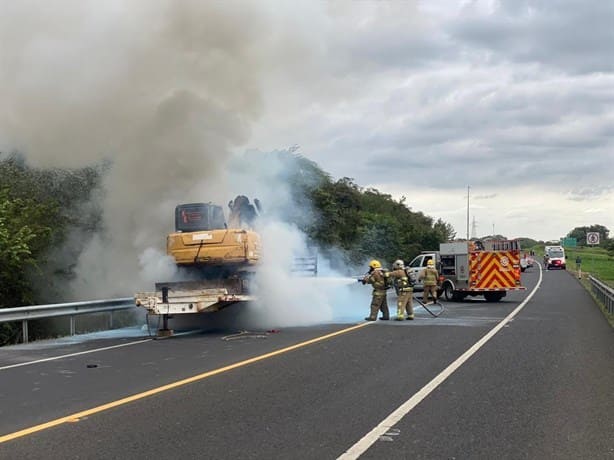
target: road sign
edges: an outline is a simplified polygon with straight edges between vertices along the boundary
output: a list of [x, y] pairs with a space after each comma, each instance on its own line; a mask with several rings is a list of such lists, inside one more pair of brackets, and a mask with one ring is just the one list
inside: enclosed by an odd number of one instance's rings
[[598, 245], [600, 242], [600, 234], [597, 232], [587, 232], [586, 236], [587, 244], [590, 245]]
[[561, 241], [563, 247], [574, 248], [577, 246], [577, 242], [576, 238], [568, 237], [564, 237], [566, 238], [562, 238]]

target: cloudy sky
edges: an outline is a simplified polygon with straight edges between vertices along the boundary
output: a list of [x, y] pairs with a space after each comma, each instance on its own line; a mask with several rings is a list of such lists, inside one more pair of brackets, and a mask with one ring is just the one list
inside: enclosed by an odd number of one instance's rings
[[412, 208], [453, 223], [459, 237], [467, 233], [467, 189], [470, 185], [470, 234], [476, 221], [476, 236], [498, 233], [511, 237], [526, 236], [543, 240], [559, 238], [575, 227], [599, 223], [614, 231], [614, 3], [565, 0], [532, 0], [469, 1], [433, 0], [418, 2], [374, 2], [328, 3], [330, 8], [292, 19], [300, 29], [313, 24], [311, 46], [303, 54], [300, 64], [308, 68], [290, 78], [281, 74], [266, 99], [267, 109], [249, 144], [264, 149], [297, 143], [303, 152], [336, 177], [351, 176], [361, 185], [373, 186], [396, 197], [405, 196]]
[[[470, 216], [476, 223], [476, 237], [496, 232], [510, 237], [557, 239], [578, 225], [602, 224], [614, 231], [614, 3], [607, 1], [563, 0], [293, 1], [277, 0], [207, 1], [185, 0], [87, 1], [0, 0], [0, 150], [24, 152], [33, 164], [43, 166], [79, 166], [110, 157], [117, 166], [109, 185], [107, 216], [122, 226], [160, 219], [158, 211], [147, 214], [145, 202], [172, 204], [190, 195], [223, 199], [220, 190], [241, 192], [227, 173], [225, 158], [252, 149], [268, 151], [296, 146], [335, 178], [350, 177], [363, 187], [373, 187], [399, 198], [404, 195], [412, 209], [452, 223], [461, 238], [467, 233], [467, 194], [469, 185]], [[136, 238], [142, 247], [160, 236], [150, 224]]]

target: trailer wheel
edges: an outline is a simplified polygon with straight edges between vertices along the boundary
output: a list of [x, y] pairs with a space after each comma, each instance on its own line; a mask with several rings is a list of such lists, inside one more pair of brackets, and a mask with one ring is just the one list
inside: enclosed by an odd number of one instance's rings
[[453, 287], [451, 283], [447, 282], [443, 285], [443, 294], [446, 300], [450, 301], [451, 300], [456, 300]]
[[484, 297], [487, 302], [495, 302], [499, 301], [504, 297], [504, 293], [498, 292], [486, 292], [485, 294], [484, 292]]

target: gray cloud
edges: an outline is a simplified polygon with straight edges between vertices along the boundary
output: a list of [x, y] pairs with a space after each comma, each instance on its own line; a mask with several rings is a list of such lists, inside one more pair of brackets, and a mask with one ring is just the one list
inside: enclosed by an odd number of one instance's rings
[[611, 44], [614, 39], [614, 5], [610, 2], [587, 2], [580, 0], [528, 0], [523, 1], [503, 0], [496, 3], [492, 11], [486, 14], [468, 5], [463, 13], [449, 23], [447, 29], [452, 37], [470, 47], [476, 47], [493, 52], [492, 58], [496, 60], [511, 60], [519, 62], [532, 62], [551, 67], [573, 74], [578, 73], [611, 72], [614, 68]]
[[579, 187], [572, 189], [567, 192], [567, 199], [574, 201], [591, 201], [598, 197], [606, 195], [614, 191], [614, 185], [610, 186], [584, 187]]
[[[614, 153], [614, 10], [610, 2], [551, 1], [473, 1], [451, 6], [447, 1], [411, 2], [211, 2], [158, 0], [130, 2], [65, 1], [59, 2], [3, 2], [0, 20], [0, 146], [18, 147], [39, 165], [80, 165], [110, 157], [116, 166], [110, 179], [107, 211], [114, 233], [137, 234], [125, 246], [142, 248], [159, 236], [163, 218], [178, 197], [207, 196], [214, 200], [226, 199], [230, 189], [224, 171], [232, 154], [243, 146], [268, 151], [299, 143], [304, 153], [336, 177], [352, 177], [363, 186], [375, 184], [408, 193], [426, 185], [454, 195], [469, 184], [501, 200], [512, 187], [534, 187], [572, 204], [585, 193], [568, 192], [573, 184], [587, 184], [609, 196]], [[137, 221], [151, 224], [135, 231]]]

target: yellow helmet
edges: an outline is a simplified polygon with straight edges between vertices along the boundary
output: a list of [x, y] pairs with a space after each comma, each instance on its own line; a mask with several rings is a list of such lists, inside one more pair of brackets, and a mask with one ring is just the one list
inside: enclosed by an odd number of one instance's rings
[[369, 267], [373, 269], [377, 269], [382, 267], [380, 262], [377, 260], [371, 260], [369, 263]]
[[433, 259], [429, 259], [427, 262], [427, 266], [434, 266], [434, 262]]

